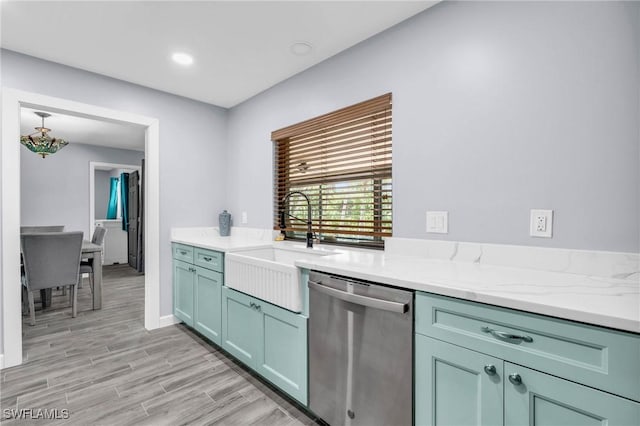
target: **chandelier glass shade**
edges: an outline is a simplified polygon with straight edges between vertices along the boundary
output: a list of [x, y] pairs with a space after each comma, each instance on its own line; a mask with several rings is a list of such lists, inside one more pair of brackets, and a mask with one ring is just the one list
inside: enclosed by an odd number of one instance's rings
[[55, 153], [67, 145], [68, 145], [68, 142], [59, 138], [53, 138], [47, 134], [51, 131], [51, 129], [44, 127], [44, 119], [50, 116], [50, 114], [42, 112], [35, 112], [35, 114], [42, 118], [42, 123], [41, 127], [35, 127], [36, 132], [25, 136], [21, 136], [20, 140], [21, 144], [36, 154], [41, 155], [43, 159], [48, 155]]

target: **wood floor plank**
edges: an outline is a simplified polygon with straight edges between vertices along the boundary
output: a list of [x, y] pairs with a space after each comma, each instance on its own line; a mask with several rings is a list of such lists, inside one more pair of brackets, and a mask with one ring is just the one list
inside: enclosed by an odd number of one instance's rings
[[90, 358], [93, 365], [99, 365], [107, 363], [125, 363], [129, 364], [140, 359], [148, 358], [148, 353], [144, 349], [140, 348], [126, 348], [119, 351], [112, 352], [110, 351], [104, 354], [95, 355]]
[[236, 376], [236, 374], [221, 362], [217, 365], [210, 363], [211, 367], [201, 370], [190, 370], [179, 376], [173, 376], [159, 384], [168, 392], [172, 392], [181, 389], [197, 387], [204, 389], [214, 388], [220, 382], [228, 378]]
[[184, 418], [180, 422], [181, 425], [205, 425], [212, 424], [217, 419], [230, 413], [242, 408], [246, 405], [246, 400], [238, 393], [228, 394], [223, 400], [214, 402], [203, 409], [196, 412], [186, 414]]
[[110, 401], [115, 402], [120, 398], [114, 386], [98, 384], [88, 387], [84, 389], [66, 393], [69, 409], [73, 412], [81, 412], [85, 410], [94, 410], [94, 406]]
[[21, 394], [17, 398], [17, 409], [26, 409], [35, 407], [52, 409], [61, 407], [66, 405], [67, 401], [65, 393], [61, 392], [59, 388], [45, 388], [39, 390]]
[[7, 373], [5, 382], [8, 383], [15, 381], [28, 381], [32, 379], [43, 378], [47, 379], [50, 375], [57, 374], [64, 374], [79, 369], [91, 368], [91, 361], [87, 358], [72, 357], [74, 358], [63, 358], [59, 360], [56, 360], [56, 368], [52, 370], [50, 362], [44, 360], [36, 361], [29, 364], [31, 368], [24, 370], [14, 370]]
[[212, 422], [211, 424], [218, 425], [228, 425], [251, 424], [255, 422], [259, 419], [266, 416], [278, 406], [266, 396], [253, 401], [247, 401], [239, 410], [234, 410], [226, 415], [219, 418]]
[[278, 407], [276, 405], [274, 408], [250, 422], [249, 424], [258, 426], [263, 425], [282, 424], [286, 422], [291, 418]]

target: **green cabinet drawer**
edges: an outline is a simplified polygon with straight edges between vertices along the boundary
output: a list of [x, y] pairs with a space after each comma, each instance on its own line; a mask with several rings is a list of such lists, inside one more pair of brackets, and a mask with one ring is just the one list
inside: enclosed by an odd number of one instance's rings
[[190, 246], [182, 244], [176, 243], [172, 243], [172, 249], [173, 253], [172, 254], [173, 259], [183, 261], [189, 263], [193, 263], [193, 258], [194, 248]]
[[504, 359], [618, 395], [640, 401], [640, 335], [596, 327], [554, 318], [420, 292], [416, 293], [415, 332]]
[[223, 253], [215, 251], [200, 248], [196, 247], [194, 250], [194, 258], [193, 263], [198, 266], [209, 269], [219, 272], [224, 272], [224, 257]]
[[632, 401], [520, 366], [505, 362], [504, 367], [505, 378], [504, 383], [504, 411], [505, 425], [512, 426], [520, 425], [525, 426], [589, 425], [634, 426], [640, 425], [640, 403]]

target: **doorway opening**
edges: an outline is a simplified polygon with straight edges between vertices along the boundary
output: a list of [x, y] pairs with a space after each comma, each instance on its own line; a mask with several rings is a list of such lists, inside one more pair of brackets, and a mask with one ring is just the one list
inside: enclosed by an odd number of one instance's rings
[[[143, 220], [144, 205], [143, 200], [143, 165], [120, 164], [91, 161], [89, 165], [89, 212], [90, 234], [92, 234], [97, 226], [107, 229], [105, 236], [103, 259], [103, 265], [126, 264], [140, 272], [144, 272]], [[125, 190], [129, 198], [123, 202], [123, 185], [129, 186]], [[125, 215], [124, 209], [128, 210]]]
[[143, 229], [145, 253], [144, 260], [145, 277], [144, 282], [144, 325], [147, 330], [158, 328], [160, 324], [159, 277], [159, 123], [157, 119], [130, 113], [43, 95], [4, 88], [2, 99], [2, 142], [0, 146], [2, 182], [2, 241], [1, 248], [2, 268], [1, 272], [2, 284], [2, 368], [21, 364], [23, 360], [22, 345], [22, 317], [20, 273], [20, 234], [21, 212], [20, 185], [20, 111], [22, 107], [41, 109], [69, 115], [144, 127], [145, 136], [144, 151], [146, 160], [143, 187], [144, 208], [143, 215]]

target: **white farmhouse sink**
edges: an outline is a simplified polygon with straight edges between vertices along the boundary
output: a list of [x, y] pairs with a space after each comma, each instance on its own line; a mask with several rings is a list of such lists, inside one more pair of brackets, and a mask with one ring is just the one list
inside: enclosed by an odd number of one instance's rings
[[268, 247], [227, 253], [225, 257], [225, 285], [229, 287], [256, 297], [295, 312], [301, 312], [303, 305], [303, 293], [299, 270], [293, 265], [296, 260], [315, 258], [338, 253], [336, 251], [324, 249], [309, 249], [289, 246], [285, 248]]

